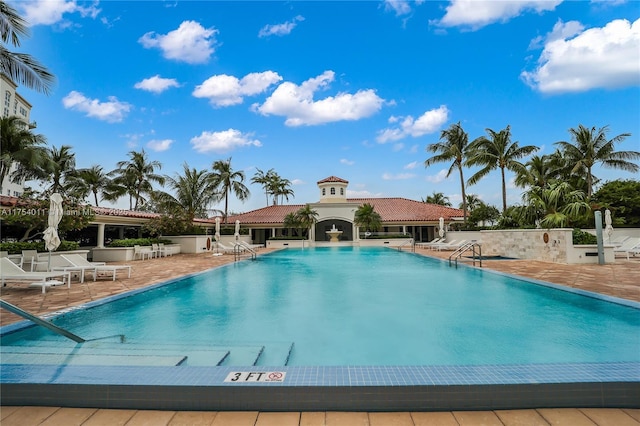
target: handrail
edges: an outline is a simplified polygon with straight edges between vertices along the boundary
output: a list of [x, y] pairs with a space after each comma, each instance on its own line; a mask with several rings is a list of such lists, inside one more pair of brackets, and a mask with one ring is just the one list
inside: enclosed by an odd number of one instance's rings
[[33, 322], [67, 338], [68, 338], [78, 343], [86, 342], [86, 340], [48, 321], [38, 317], [10, 303], [0, 299], [0, 307], [1, 307], [13, 313]]
[[408, 240], [401, 244], [397, 247], [398, 251], [402, 251], [403, 247], [410, 244], [411, 246], [412, 252], [415, 252], [415, 242], [413, 238], [411, 238]]
[[241, 255], [243, 251], [247, 251], [251, 253], [251, 259], [254, 260], [257, 258], [257, 254], [252, 248], [242, 241], [234, 243], [234, 249], [235, 261], [239, 260]]
[[[482, 259], [481, 244], [472, 241], [463, 245], [453, 252], [449, 257], [449, 266], [453, 265], [452, 264], [452, 260], [456, 261], [455, 262], [456, 269], [458, 265], [458, 260], [462, 255], [464, 253], [471, 249], [472, 251], [472, 260], [474, 267], [477, 259], [479, 262], [479, 266], [482, 267]], [[476, 256], [476, 246], [478, 248], [478, 252]]]

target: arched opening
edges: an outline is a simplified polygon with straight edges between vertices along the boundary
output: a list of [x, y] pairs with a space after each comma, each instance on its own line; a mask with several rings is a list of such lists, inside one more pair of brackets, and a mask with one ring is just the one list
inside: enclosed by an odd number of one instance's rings
[[320, 242], [325, 241], [331, 240], [326, 232], [332, 229], [335, 224], [335, 229], [337, 229], [343, 232], [339, 237], [339, 241], [353, 241], [353, 227], [351, 222], [345, 220], [337, 219], [329, 219], [316, 223], [315, 230], [315, 240]]

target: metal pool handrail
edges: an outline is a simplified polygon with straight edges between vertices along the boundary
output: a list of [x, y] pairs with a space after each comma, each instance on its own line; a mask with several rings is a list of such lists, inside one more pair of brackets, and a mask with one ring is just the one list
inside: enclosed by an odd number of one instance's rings
[[38, 317], [10, 303], [0, 299], [0, 307], [1, 307], [13, 313], [33, 322], [67, 338], [68, 338], [78, 343], [82, 343], [86, 342], [86, 340], [48, 321]]
[[[473, 241], [460, 247], [449, 256], [449, 267], [452, 263], [452, 258], [455, 262], [456, 269], [458, 265], [458, 259], [467, 251], [472, 250], [472, 259], [474, 267], [477, 259], [479, 262], [479, 266], [482, 267], [482, 259], [481, 244]], [[476, 253], [476, 246], [478, 250]]]

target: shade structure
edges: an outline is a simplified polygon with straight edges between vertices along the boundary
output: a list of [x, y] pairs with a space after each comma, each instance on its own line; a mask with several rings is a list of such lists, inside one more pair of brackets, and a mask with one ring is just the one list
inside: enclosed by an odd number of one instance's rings
[[612, 221], [610, 209], [606, 209], [605, 212], [605, 232], [607, 233], [609, 240], [610, 243], [613, 232]]
[[439, 219], [439, 229], [438, 233], [441, 238], [443, 238], [445, 234], [444, 225], [444, 219], [445, 218], [441, 217]]
[[240, 233], [240, 222], [241, 221], [237, 220], [235, 222], [235, 230], [234, 235], [237, 241], [238, 237], [239, 239]]
[[50, 198], [50, 204], [48, 218], [48, 227], [45, 229], [43, 238], [45, 242], [45, 247], [49, 252], [49, 260], [48, 269], [50, 269], [51, 253], [52, 251], [57, 249], [61, 242], [58, 233], [58, 226], [63, 216], [62, 197], [59, 193], [53, 193]]

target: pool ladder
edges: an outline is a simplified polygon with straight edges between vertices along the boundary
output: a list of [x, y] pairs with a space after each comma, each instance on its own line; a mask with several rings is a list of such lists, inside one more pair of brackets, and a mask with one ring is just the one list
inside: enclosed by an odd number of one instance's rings
[[452, 263], [456, 263], [455, 264], [456, 269], [458, 265], [458, 261], [462, 256], [465, 252], [471, 251], [472, 255], [471, 260], [474, 266], [476, 265], [476, 261], [479, 262], [479, 266], [482, 267], [482, 257], [481, 244], [473, 241], [462, 246], [452, 253], [449, 257], [449, 266], [452, 266]]
[[[258, 254], [252, 248], [245, 244], [239, 242], [234, 245], [234, 251], [233, 249], [234, 256], [234, 260], [237, 261], [241, 259], [242, 257], [247, 256], [251, 258], [251, 260], [256, 260]], [[245, 254], [246, 251], [249, 254]]]
[[408, 248], [411, 249], [412, 252], [415, 252], [415, 240], [412, 238], [407, 241], [401, 244], [397, 247], [398, 251], [403, 251], [404, 248]]

